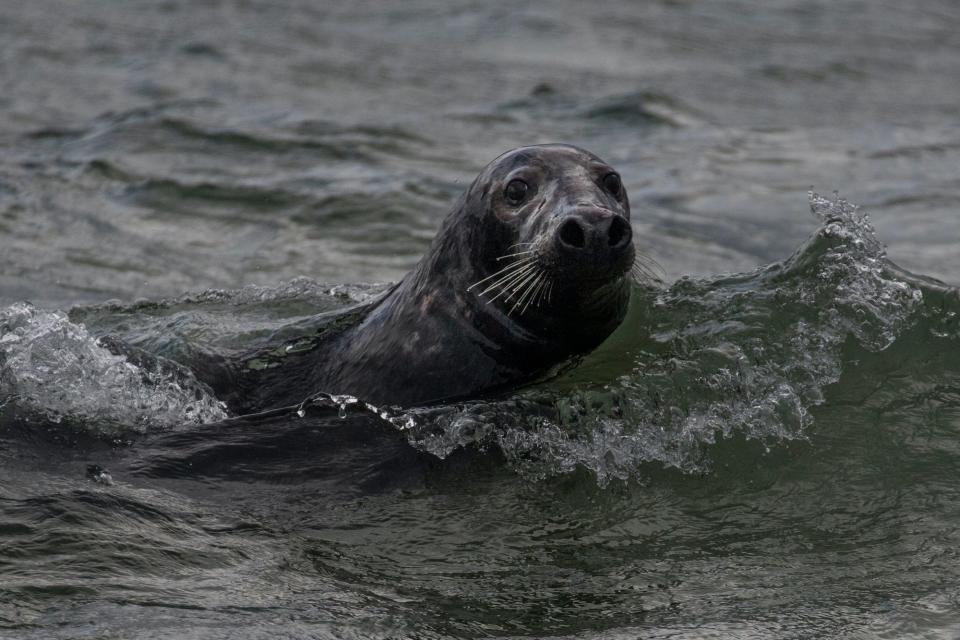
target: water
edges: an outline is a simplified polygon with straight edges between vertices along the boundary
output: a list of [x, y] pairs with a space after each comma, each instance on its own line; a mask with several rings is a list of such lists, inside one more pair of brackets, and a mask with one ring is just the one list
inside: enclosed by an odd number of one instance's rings
[[[777, 2], [678, 2], [539, 5], [410, 2], [388, 10], [378, 3], [125, 3], [121, 6], [36, 2], [5, 7], [0, 37], [0, 431], [0, 638], [488, 637], [949, 638], [960, 635], [960, 562], [958, 295], [946, 282], [960, 282], [958, 253], [960, 14], [953, 2]], [[508, 147], [547, 141], [568, 141], [596, 152], [620, 171], [630, 195], [638, 245], [664, 266], [667, 287], [636, 291], [627, 321], [597, 352], [551, 381], [493, 401], [411, 410], [322, 397], [293, 416], [230, 419], [203, 384], [176, 366], [146, 368], [112, 355], [97, 339], [108, 332], [175, 361], [204, 349], [227, 354], [282, 326], [295, 334], [318, 316], [367, 300], [417, 261], [454, 198], [485, 163]], [[836, 188], [863, 210], [829, 194]]]

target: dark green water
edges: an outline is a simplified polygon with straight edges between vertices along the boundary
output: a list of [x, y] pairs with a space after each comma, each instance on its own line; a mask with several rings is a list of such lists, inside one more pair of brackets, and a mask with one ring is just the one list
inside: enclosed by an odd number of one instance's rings
[[[0, 518], [0, 638], [951, 638], [960, 636], [960, 298], [946, 282], [959, 282], [960, 10], [951, 2], [775, 2], [536, 4], [462, 2], [328, 5], [307, 2], [19, 3], [5, 7], [0, 22]], [[657, 292], [637, 288], [624, 327], [576, 369], [508, 397], [412, 411], [321, 403], [298, 416], [229, 421], [217, 401], [192, 384], [133, 366], [98, 346], [96, 337], [108, 332], [172, 358], [198, 344], [229, 352], [274, 329], [364, 300], [381, 286], [320, 284], [395, 281], [418, 259], [453, 199], [484, 164], [508, 147], [547, 141], [571, 142], [594, 151], [617, 167], [631, 196], [637, 245], [663, 265], [669, 284]], [[822, 194], [836, 189], [870, 213], [870, 221], [841, 199], [806, 195], [811, 185]], [[90, 463], [110, 469], [112, 485], [87, 478]]]

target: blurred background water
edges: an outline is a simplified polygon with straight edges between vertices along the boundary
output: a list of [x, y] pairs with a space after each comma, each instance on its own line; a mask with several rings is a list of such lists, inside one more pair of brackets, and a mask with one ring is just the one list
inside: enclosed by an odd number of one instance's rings
[[279, 282], [301, 274], [328, 281], [395, 280], [418, 259], [455, 195], [497, 154], [523, 144], [562, 140], [594, 151], [619, 168], [630, 191], [640, 243], [674, 276], [746, 269], [788, 254], [814, 226], [805, 212], [807, 188], [840, 192], [869, 209], [894, 259], [917, 271], [957, 281], [960, 260], [957, 256], [960, 70], [957, 6], [952, 2], [775, 2], [666, 2], [541, 5], [520, 3], [414, 2], [391, 8], [378, 3], [238, 2], [17, 3], [5, 8], [0, 28], [0, 61], [5, 86], [0, 102], [1, 302], [25, 298], [58, 305], [116, 297], [177, 295], [188, 289]]
[[[618, 168], [630, 195], [637, 245], [663, 265], [667, 282], [685, 275], [704, 277], [669, 291], [652, 320], [630, 315], [658, 338], [642, 347], [629, 326], [609, 349], [560, 386], [617, 390], [626, 401], [565, 396], [563, 404], [599, 414], [609, 437], [610, 418], [643, 416], [643, 427], [684, 425], [667, 439], [574, 456], [549, 473], [522, 473], [531, 447], [502, 439], [483, 453], [436, 460], [357, 417], [312, 419], [252, 437], [194, 432], [166, 444], [114, 446], [79, 430], [6, 419], [0, 446], [0, 637], [758, 637], [960, 637], [960, 490], [960, 403], [955, 294], [929, 281], [901, 285], [873, 271], [880, 249], [819, 259], [829, 242], [813, 243], [774, 280], [758, 274], [737, 283], [716, 276], [787, 260], [825, 221], [809, 214], [807, 191], [838, 191], [867, 210], [890, 259], [915, 273], [960, 283], [960, 6], [952, 0], [655, 1], [607, 3], [206, 1], [69, 3], [5, 3], [0, 18], [0, 292], [5, 334], [27, 344], [30, 329], [84, 346], [69, 353], [99, 357], [76, 322], [107, 323], [95, 308], [58, 316], [11, 305], [26, 299], [47, 310], [136, 298], [174, 299], [189, 291], [255, 285], [272, 323], [318, 307], [322, 289], [306, 283], [395, 282], [418, 260], [454, 199], [488, 161], [515, 145], [560, 141], [588, 148]], [[17, 393], [64, 383], [7, 353], [0, 369]], [[732, 402], [739, 385], [709, 377], [740, 357], [769, 390]], [[150, 313], [151, 329], [203, 333], [175, 313], [182, 302]], [[473, 439], [451, 428], [487, 409], [467, 408], [441, 420], [443, 450]], [[108, 487], [83, 478], [88, 463], [107, 464], [118, 482]], [[703, 419], [695, 428], [659, 409], [662, 399]], [[220, 300], [228, 317], [251, 303], [249, 290]], [[110, 330], [143, 331], [144, 319], [127, 312]], [[386, 440], [366, 455], [350, 429]], [[783, 320], [750, 335], [740, 329], [758, 316]], [[127, 413], [126, 396], [100, 396], [95, 404]], [[653, 447], [696, 440], [680, 457]], [[851, 246], [874, 237], [849, 220]], [[832, 302], [842, 298], [836, 317], [806, 313]], [[247, 308], [245, 331], [265, 319]], [[800, 407], [782, 418], [783, 397]], [[538, 450], [554, 442], [538, 431]]]

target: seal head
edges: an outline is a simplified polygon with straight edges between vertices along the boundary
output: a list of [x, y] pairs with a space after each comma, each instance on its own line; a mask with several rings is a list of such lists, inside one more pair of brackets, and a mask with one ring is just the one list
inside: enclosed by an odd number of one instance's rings
[[564, 144], [519, 148], [500, 157], [488, 166], [469, 190], [466, 211], [474, 214], [462, 224], [470, 228], [470, 259], [461, 269], [472, 268], [478, 278], [467, 289], [498, 312], [547, 341], [558, 341], [582, 351], [598, 345], [622, 319], [629, 290], [625, 278], [634, 260], [629, 202], [619, 175], [613, 168], [591, 153]]

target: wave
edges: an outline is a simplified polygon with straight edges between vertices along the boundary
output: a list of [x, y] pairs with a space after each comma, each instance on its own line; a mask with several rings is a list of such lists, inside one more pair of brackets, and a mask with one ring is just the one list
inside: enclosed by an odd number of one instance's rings
[[[810, 205], [821, 226], [789, 259], [748, 272], [703, 279], [684, 278], [664, 289], [636, 289], [625, 323], [596, 352], [557, 371], [550, 379], [505, 396], [423, 408], [374, 407], [352, 397], [319, 395], [303, 407], [335, 408], [330, 417], [360, 412], [390, 423], [417, 448], [443, 459], [462, 447], [498, 448], [517, 471], [538, 478], [586, 467], [602, 482], [633, 476], [646, 462], [698, 473], [710, 467], [709, 448], [719, 440], [736, 437], [770, 446], [807, 437], [815, 410], [845, 373], [901, 341], [908, 360], [932, 351], [957, 348], [957, 290], [938, 281], [909, 274], [890, 263], [867, 217], [845, 199], [810, 194]], [[227, 418], [221, 403], [186, 370], [171, 363], [200, 347], [222, 353], [249, 347], [278, 331], [293, 335], [384, 292], [386, 284], [332, 288], [303, 278], [277, 288], [251, 287], [236, 291], [214, 290], [166, 301], [79, 307], [66, 314], [18, 304], [0, 312], [0, 393], [31, 416], [79, 425], [101, 436], [171, 430]], [[161, 370], [147, 370], [105, 348], [99, 336], [110, 334], [155, 353], [171, 365]]]

